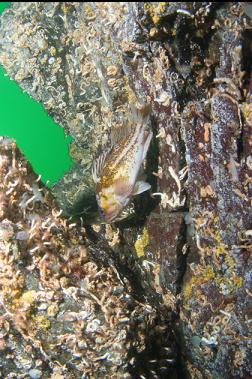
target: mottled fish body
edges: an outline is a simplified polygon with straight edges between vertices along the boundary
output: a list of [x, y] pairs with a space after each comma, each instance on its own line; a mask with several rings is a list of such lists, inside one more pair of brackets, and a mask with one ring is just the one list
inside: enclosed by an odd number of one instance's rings
[[93, 177], [96, 184], [96, 196], [99, 207], [104, 218], [105, 222], [109, 223], [115, 221], [129, 202], [133, 196], [150, 189], [150, 184], [141, 180], [137, 180], [140, 172], [141, 166], [145, 158], [153, 135], [148, 126], [150, 107], [149, 105], [139, 109], [132, 106], [131, 109], [132, 119], [126, 135], [117, 141], [112, 143], [111, 149], [107, 152], [102, 154], [96, 161], [93, 168]]

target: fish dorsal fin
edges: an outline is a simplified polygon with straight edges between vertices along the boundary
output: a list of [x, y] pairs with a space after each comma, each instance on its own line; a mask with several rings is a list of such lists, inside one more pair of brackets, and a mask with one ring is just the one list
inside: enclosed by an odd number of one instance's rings
[[117, 145], [121, 141], [127, 137], [135, 128], [136, 124], [138, 124], [142, 125], [147, 123], [148, 121], [151, 110], [151, 108], [150, 104], [147, 104], [141, 107], [140, 109], [131, 103], [129, 106], [130, 110], [130, 115], [128, 120], [124, 120], [120, 125], [113, 127], [111, 133], [110, 132], [111, 145]]
[[109, 152], [110, 152], [111, 148], [109, 148], [100, 154], [96, 160], [94, 161], [92, 169], [92, 176], [95, 183], [98, 183], [99, 181], [100, 176], [102, 172], [104, 165], [104, 163]]
[[144, 192], [150, 189], [151, 187], [152, 186], [148, 183], [144, 181], [137, 181], [134, 187], [134, 189], [132, 195], [136, 195]]
[[128, 122], [124, 121], [121, 125], [117, 126], [114, 127], [111, 131], [110, 135], [111, 145], [113, 146], [118, 144], [129, 135], [132, 130], [131, 126]]
[[132, 121], [135, 123], [146, 124], [148, 121], [150, 115], [151, 109], [151, 105], [149, 104], [142, 105], [140, 109], [131, 103], [130, 105]]

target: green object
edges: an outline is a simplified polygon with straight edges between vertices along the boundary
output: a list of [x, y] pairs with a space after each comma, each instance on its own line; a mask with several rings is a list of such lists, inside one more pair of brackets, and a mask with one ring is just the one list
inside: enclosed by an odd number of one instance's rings
[[[72, 140], [71, 136], [67, 136], [62, 128], [54, 122], [46, 112], [42, 105], [35, 101], [20, 88], [17, 83], [8, 77], [4, 69], [0, 65], [0, 135], [12, 138], [16, 140], [18, 146], [28, 159], [36, 173], [41, 176], [42, 181], [50, 187], [62, 177], [74, 164], [69, 155], [69, 146]], [[0, 12], [2, 12], [10, 3], [1, 3]]]
[[8, 7], [11, 3], [12, 2], [1, 2], [0, 5], [0, 13], [2, 13], [4, 9]]

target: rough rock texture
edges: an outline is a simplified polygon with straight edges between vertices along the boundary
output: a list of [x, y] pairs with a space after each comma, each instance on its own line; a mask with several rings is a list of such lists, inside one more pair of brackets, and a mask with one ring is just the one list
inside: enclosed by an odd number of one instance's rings
[[[193, 378], [247, 378], [251, 376], [251, 341], [249, 331], [251, 320], [251, 178], [252, 168], [251, 145], [252, 111], [251, 52], [251, 5], [247, 3], [136, 3], [16, 3], [0, 17], [0, 62], [11, 76], [32, 96], [42, 102], [53, 118], [75, 137], [71, 153], [77, 161], [76, 167], [54, 187], [53, 193], [66, 214], [80, 215], [85, 223], [95, 218], [97, 210], [90, 202], [94, 200], [91, 166], [94, 158], [109, 142], [110, 133], [129, 118], [128, 103], [150, 102], [152, 106], [152, 125], [154, 136], [147, 158], [145, 169], [148, 181], [152, 184], [152, 194], [143, 194], [134, 200], [132, 216], [116, 225], [94, 225], [85, 227], [85, 240], [88, 245], [88, 259], [92, 259], [98, 283], [111, 288], [110, 280], [119, 280], [111, 267], [115, 269], [124, 284], [119, 306], [137, 318], [146, 306], [145, 327], [131, 333], [131, 320], [125, 321], [130, 343], [139, 347], [132, 347], [122, 340], [122, 363], [116, 360], [115, 347], [111, 352], [113, 369], [108, 368], [110, 358], [97, 359], [95, 368], [77, 368], [77, 362], [65, 367], [76, 376], [81, 370], [88, 378], [98, 371], [100, 375], [117, 371], [116, 377], [158, 377], [187, 376]], [[70, 246], [69, 259], [62, 258], [60, 248], [50, 269], [54, 272], [62, 259], [68, 268], [72, 259]], [[80, 291], [82, 281], [89, 275], [83, 262], [78, 270], [78, 283], [74, 285]], [[79, 225], [75, 229], [78, 250], [84, 232]], [[125, 297], [128, 292], [132, 295], [133, 306], [125, 307]], [[110, 337], [115, 332], [95, 315]], [[98, 286], [91, 295], [91, 300], [100, 299]], [[111, 311], [110, 294], [104, 298], [106, 308]], [[150, 330], [148, 317], [154, 317], [156, 326]], [[70, 282], [75, 280], [71, 267], [67, 277]], [[43, 348], [48, 357], [52, 360], [52, 350]], [[39, 247], [35, 252], [43, 258], [45, 253]], [[6, 312], [13, 312], [13, 299]], [[43, 342], [43, 337], [35, 335], [37, 341]], [[18, 345], [22, 350], [24, 345], [19, 340]], [[100, 351], [95, 348], [93, 352], [99, 356]], [[63, 356], [62, 364], [70, 358]], [[100, 269], [108, 274], [103, 278]], [[24, 295], [21, 288], [18, 299]], [[72, 355], [74, 343], [69, 347]], [[169, 354], [175, 359], [175, 367]], [[6, 218], [12, 223], [11, 215]]]
[[42, 187], [24, 158], [11, 140], [2, 139], [0, 146], [0, 160], [1, 164], [0, 179], [0, 322], [0, 375], [4, 378], [30, 378], [36, 377], [56, 379], [63, 378], [103, 378], [108, 376], [128, 378], [151, 374], [160, 376], [164, 374], [176, 378], [174, 355], [175, 344], [169, 322], [169, 315], [167, 311], [162, 314], [145, 300], [139, 301], [130, 281], [118, 271], [112, 259], [102, 265], [91, 260], [93, 252], [100, 255], [108, 253], [89, 242], [84, 228], [64, 219], [49, 191]]

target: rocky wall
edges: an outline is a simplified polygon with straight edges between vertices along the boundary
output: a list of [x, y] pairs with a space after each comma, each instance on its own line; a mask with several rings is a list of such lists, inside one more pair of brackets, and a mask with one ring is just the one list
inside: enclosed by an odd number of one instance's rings
[[[52, 291], [60, 311], [48, 316], [48, 310], [38, 309], [41, 294], [23, 278], [15, 293], [5, 294], [5, 275], [2, 286], [3, 325], [10, 325], [4, 339], [3, 349], [13, 349], [13, 341], [8, 334], [17, 336], [16, 346], [20, 347], [20, 360], [24, 356], [22, 350], [27, 339], [41, 361], [40, 377], [54, 376], [57, 370], [67, 377], [103, 377], [114, 372], [115, 377], [136, 377], [247, 378], [251, 376], [251, 343], [249, 331], [251, 320], [251, 119], [251, 5], [247, 3], [174, 3], [16, 3], [0, 17], [0, 62], [25, 91], [43, 104], [50, 115], [75, 138], [70, 153], [76, 161], [76, 166], [53, 187], [52, 194], [64, 213], [50, 220], [50, 240], [59, 239], [52, 247], [39, 240], [32, 245], [17, 241], [17, 223], [25, 224], [30, 237], [31, 229], [44, 224], [26, 220], [26, 206], [39, 206], [24, 195], [22, 187], [17, 187], [14, 205], [26, 204], [17, 219], [10, 207], [2, 217], [2, 222], [9, 223], [13, 234], [4, 241], [3, 250], [10, 246], [10, 267], [22, 276], [28, 269], [45, 287], [45, 293]], [[151, 124], [154, 135], [146, 160], [145, 173], [152, 186], [151, 192], [135, 197], [127, 218], [113, 225], [103, 225], [99, 223], [91, 172], [92, 162], [110, 142], [110, 135], [131, 118], [128, 106], [131, 102], [140, 104], [148, 102], [152, 105]], [[32, 322], [25, 338], [24, 327], [17, 326], [14, 315], [18, 308], [27, 323], [33, 317], [44, 317], [44, 328], [37, 330]], [[11, 191], [2, 203], [11, 202], [12, 186], [23, 174], [14, 171], [15, 176], [3, 189], [3, 194]], [[18, 376], [33, 369], [33, 360], [28, 368], [16, 363], [10, 368]], [[39, 211], [43, 217], [58, 205], [42, 201]], [[86, 300], [92, 309], [90, 319], [82, 314]], [[65, 330], [64, 317], [69, 317], [69, 330]], [[114, 328], [123, 334], [118, 341]], [[33, 291], [30, 299], [26, 300], [26, 291]], [[72, 216], [73, 221], [66, 221], [62, 216]], [[96, 322], [94, 330], [87, 325]], [[56, 355], [60, 368], [56, 369]], [[112, 312], [118, 302], [118, 311]]]

